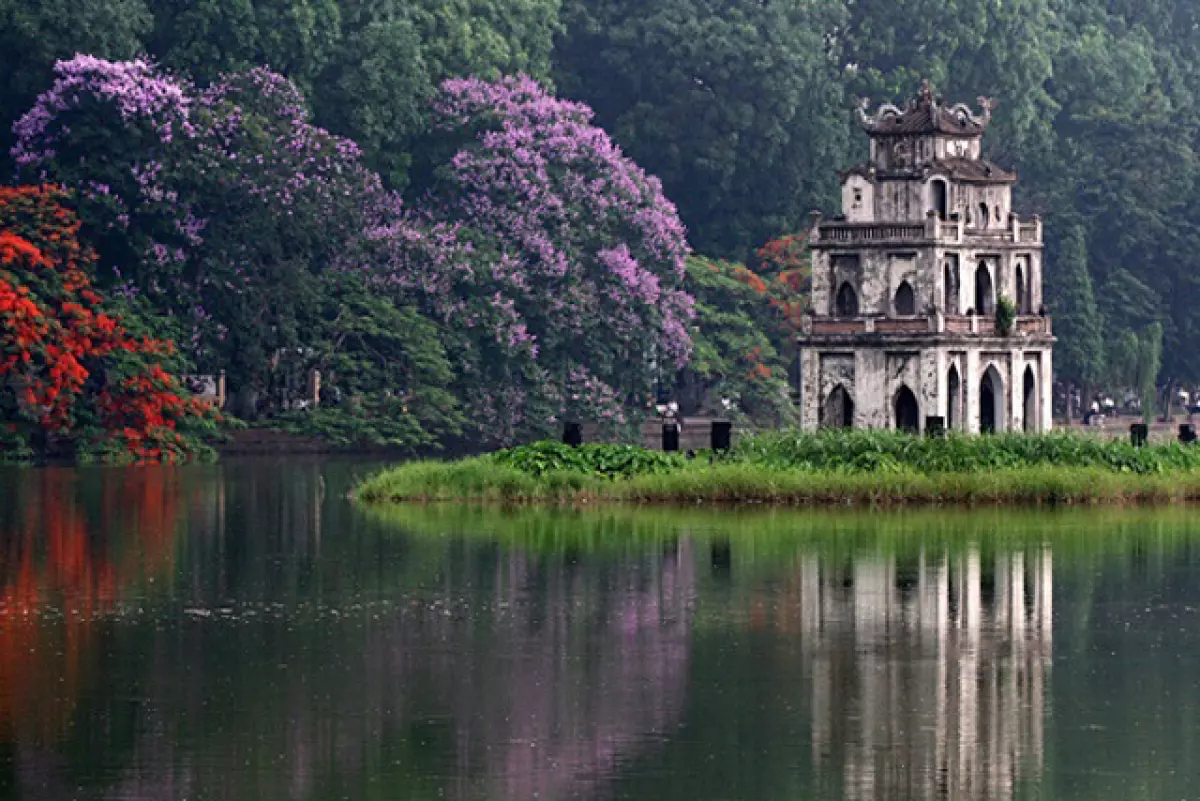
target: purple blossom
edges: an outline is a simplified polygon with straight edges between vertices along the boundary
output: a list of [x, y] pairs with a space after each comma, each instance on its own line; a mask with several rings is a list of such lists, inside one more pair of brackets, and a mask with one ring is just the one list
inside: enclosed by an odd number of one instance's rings
[[56, 154], [54, 146], [60, 137], [70, 134], [70, 127], [62, 122], [63, 113], [78, 107], [89, 97], [113, 108], [124, 123], [145, 123], [164, 142], [171, 142], [176, 128], [186, 135], [194, 134], [189, 118], [191, 103], [186, 87], [180, 81], [161, 75], [153, 63], [142, 60], [115, 62], [86, 55], [76, 55], [73, 59], [57, 62], [55, 66], [56, 79], [50, 89], [39, 96], [33, 108], [19, 119], [12, 128], [17, 140], [10, 153], [19, 166], [32, 166], [54, 158]]
[[[472, 399], [470, 414], [504, 431], [570, 413], [613, 422], [623, 421], [626, 398], [650, 391], [654, 350], [674, 361], [686, 360], [690, 349], [691, 299], [680, 288], [688, 246], [676, 209], [662, 196], [660, 184], [627, 159], [603, 131], [591, 125], [592, 113], [586, 106], [554, 98], [532, 79], [521, 77], [490, 83], [474, 79], [447, 80], [435, 105], [436, 123], [446, 130], [470, 135], [469, 142], [448, 161], [448, 177], [421, 210], [405, 210], [394, 204], [370, 234], [379, 251], [371, 261], [381, 286], [429, 306], [440, 319], [479, 339], [481, 353], [499, 348], [505, 359], [487, 356], [474, 377], [508, 399], [503, 405]], [[535, 409], [550, 410], [540, 421]]]

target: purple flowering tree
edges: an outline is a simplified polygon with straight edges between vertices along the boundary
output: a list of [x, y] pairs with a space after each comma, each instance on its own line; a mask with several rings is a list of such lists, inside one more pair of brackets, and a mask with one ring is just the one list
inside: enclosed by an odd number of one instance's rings
[[564, 415], [621, 424], [630, 408], [645, 408], [660, 369], [669, 381], [689, 354], [692, 299], [681, 289], [688, 249], [684, 228], [658, 181], [638, 168], [592, 121], [589, 108], [553, 97], [534, 80], [518, 76], [493, 83], [475, 79], [446, 81], [434, 108], [440, 135], [461, 140], [461, 148], [437, 171], [439, 177], [422, 210], [375, 232], [378, 239], [392, 243], [391, 256], [382, 266], [382, 279], [407, 291], [416, 287], [459, 337], [468, 413], [499, 441], [547, 428]]
[[118, 62], [80, 56], [57, 64], [55, 82], [13, 128], [18, 140], [11, 154], [29, 178], [76, 188], [87, 233], [101, 254], [102, 282], [124, 294], [143, 298], [155, 311], [173, 316], [193, 356], [204, 366], [226, 368], [240, 384], [266, 384], [265, 367], [278, 349], [305, 346], [301, 321], [324, 291], [322, 272], [363, 229], [365, 200], [383, 195], [377, 176], [362, 167], [357, 146], [310, 124], [302, 95], [289, 81], [263, 68], [228, 76], [202, 91], [144, 61]]

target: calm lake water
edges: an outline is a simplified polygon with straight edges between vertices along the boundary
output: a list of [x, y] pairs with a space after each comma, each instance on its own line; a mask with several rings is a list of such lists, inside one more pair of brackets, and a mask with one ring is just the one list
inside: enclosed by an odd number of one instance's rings
[[343, 500], [362, 463], [287, 459], [180, 468], [7, 470], [0, 473], [0, 799], [497, 799], [775, 800], [892, 799], [1200, 799], [1200, 517], [1189, 511], [1036, 513], [1007, 511], [864, 514], [608, 510], [583, 513], [481, 510], [450, 506], [371, 513]]

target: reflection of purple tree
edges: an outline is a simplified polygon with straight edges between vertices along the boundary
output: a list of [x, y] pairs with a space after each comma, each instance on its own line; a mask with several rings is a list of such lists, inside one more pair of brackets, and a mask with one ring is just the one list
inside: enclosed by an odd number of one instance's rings
[[[149, 672], [113, 680], [136, 690], [144, 703], [130, 749], [116, 749], [103, 797], [159, 800], [183, 797], [308, 799], [343, 784], [352, 798], [367, 780], [413, 789], [412, 798], [435, 794], [456, 798], [521, 799], [575, 797], [674, 728], [681, 719], [689, 665], [690, 613], [695, 587], [693, 557], [686, 542], [671, 556], [571, 565], [515, 553], [503, 558], [491, 576], [456, 574], [452, 563], [445, 588], [370, 606], [342, 598], [337, 606], [296, 607], [198, 615], [154, 636], [143, 663]], [[55, 751], [36, 748], [17, 754], [21, 785], [42, 798], [72, 769]], [[400, 739], [419, 740], [422, 727], [435, 729], [436, 750], [382, 755]], [[82, 731], [100, 730], [107, 714], [98, 708], [99, 718], [75, 721]], [[463, 590], [486, 580], [488, 589]]]
[[[470, 687], [503, 687], [491, 700], [472, 696], [459, 715], [476, 718], [483, 727], [463, 730], [460, 736], [472, 775], [482, 769], [490, 798], [528, 799], [564, 797], [611, 771], [647, 743], [658, 741], [681, 720], [689, 656], [691, 602], [694, 589], [694, 561], [686, 543], [679, 554], [664, 558], [661, 564], [641, 564], [612, 576], [599, 587], [583, 587], [579, 575], [556, 571], [550, 574], [520, 559], [512, 564], [499, 593], [523, 613], [506, 617], [500, 630], [515, 646], [509, 658], [493, 666], [497, 682], [471, 682]], [[545, 580], [546, 617], [540, 620], [530, 588]]]

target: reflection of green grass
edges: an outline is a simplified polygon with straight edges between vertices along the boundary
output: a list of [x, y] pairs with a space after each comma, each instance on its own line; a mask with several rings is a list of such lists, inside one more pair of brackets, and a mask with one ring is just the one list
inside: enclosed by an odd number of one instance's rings
[[507, 507], [491, 505], [432, 504], [371, 507], [365, 513], [379, 522], [418, 536], [456, 535], [497, 542], [526, 551], [546, 553], [642, 550], [646, 545], [669, 542], [686, 535], [702, 542], [728, 540], [737, 552], [738, 561], [772, 562], [805, 551], [848, 554], [869, 551], [894, 553], [959, 552], [970, 543], [979, 543], [984, 549], [1020, 549], [1050, 543], [1055, 553], [1081, 556], [1120, 551], [1132, 541], [1182, 542], [1190, 535], [1193, 516], [1183, 509], [1081, 509], [1064, 511], [993, 509], [919, 509], [887, 512], [856, 510], [796, 510], [777, 508], [702, 509], [603, 505], [591, 509]]
[[368, 503], [453, 500], [568, 503], [615, 501], [646, 503], [751, 503], [829, 505], [951, 504], [956, 505], [1037, 504], [1113, 504], [1166, 503], [1200, 500], [1200, 471], [1185, 470], [1156, 473], [1117, 472], [1103, 467], [1061, 467], [1042, 464], [965, 472], [925, 473], [906, 468], [859, 472], [798, 469], [744, 462], [711, 465], [697, 461], [669, 473], [640, 475], [614, 480], [575, 471], [553, 471], [535, 476], [483, 457], [451, 463], [419, 462], [403, 465], [372, 476], [357, 489], [358, 498]]

